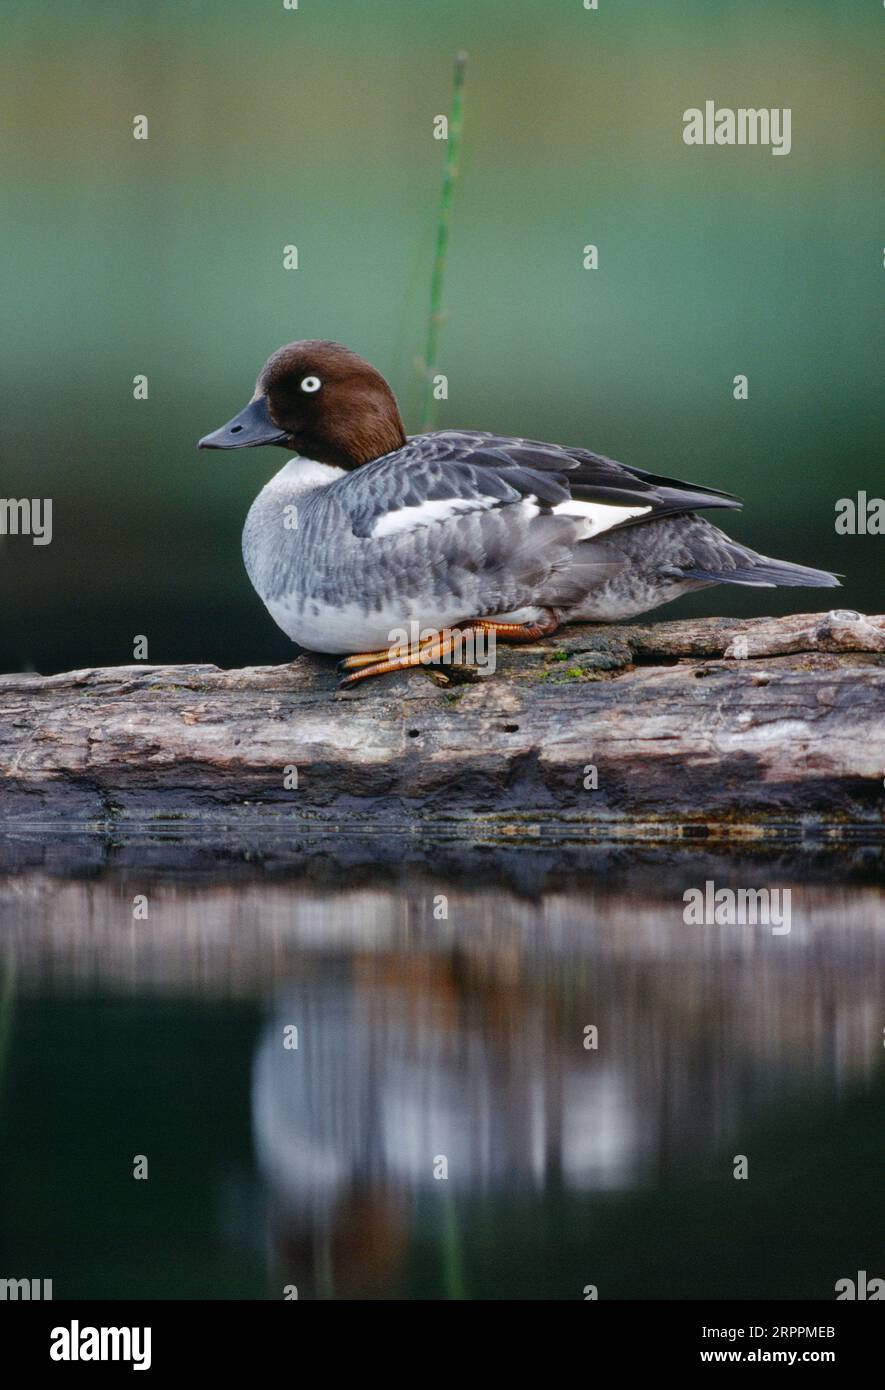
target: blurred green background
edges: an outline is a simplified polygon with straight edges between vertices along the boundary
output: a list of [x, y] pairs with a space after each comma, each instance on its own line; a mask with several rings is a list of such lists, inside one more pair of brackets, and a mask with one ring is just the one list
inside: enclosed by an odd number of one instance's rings
[[[882, 5], [811, 0], [605, 0], [591, 13], [577, 0], [306, 0], [292, 13], [278, 0], [83, 0], [75, 7], [5, 0], [0, 78], [2, 203], [0, 494], [54, 498], [54, 541], [42, 548], [19, 536], [0, 544], [0, 668], [46, 670], [131, 660], [134, 635], [148, 635], [150, 661], [260, 662], [287, 659], [291, 649], [251, 591], [239, 554], [239, 533], [252, 496], [286, 457], [280, 450], [198, 456], [194, 442], [245, 404], [263, 359], [284, 340], [336, 337], [366, 355], [392, 380], [410, 430], [418, 429], [419, 377], [444, 146], [432, 138], [433, 116], [448, 110], [453, 55], [468, 49], [464, 156], [453, 216], [441, 365], [451, 384], [438, 421], [586, 445], [634, 464], [740, 492], [748, 508], [728, 529], [763, 551], [845, 572], [844, 606], [881, 610], [880, 538], [835, 536], [835, 499], [877, 487], [876, 307], [882, 273], [877, 84]], [[792, 107], [792, 154], [775, 159], [767, 149], [685, 147], [681, 113], [710, 97], [721, 106]], [[754, 613], [826, 607], [823, 594], [714, 589], [658, 613]], [[600, 269], [583, 271], [580, 251], [588, 241], [600, 246]], [[734, 374], [749, 376], [749, 401], [732, 400]], [[283, 270], [282, 247], [297, 244], [301, 268]], [[149, 400], [133, 400], [132, 377], [149, 376]], [[132, 119], [148, 115], [150, 140], [132, 139]]]

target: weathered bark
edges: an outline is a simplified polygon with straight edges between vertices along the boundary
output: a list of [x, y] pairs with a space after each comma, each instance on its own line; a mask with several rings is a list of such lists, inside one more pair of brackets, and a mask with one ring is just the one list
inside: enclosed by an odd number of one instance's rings
[[104, 826], [184, 817], [205, 825], [243, 818], [386, 832], [447, 829], [479, 839], [507, 835], [571, 837], [798, 834], [874, 835], [881, 829], [885, 767], [885, 620], [841, 611], [776, 619], [712, 619], [617, 627], [575, 627], [530, 647], [497, 647], [497, 672], [483, 678], [463, 669], [399, 673], [339, 693], [334, 661], [305, 654], [286, 666], [224, 671], [209, 665], [91, 669], [46, 677], [26, 673], [0, 677], [0, 819], [7, 830], [61, 822]]

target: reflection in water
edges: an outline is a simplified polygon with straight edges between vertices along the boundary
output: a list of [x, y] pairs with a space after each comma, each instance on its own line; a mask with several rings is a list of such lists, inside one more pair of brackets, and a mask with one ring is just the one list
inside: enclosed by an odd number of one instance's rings
[[[442, 955], [413, 969], [395, 960], [360, 960], [350, 977], [311, 981], [278, 997], [274, 1020], [265, 1027], [255, 1059], [252, 1095], [256, 1153], [271, 1190], [276, 1234], [282, 1257], [304, 1276], [304, 1241], [321, 1233], [333, 1250], [338, 1234], [355, 1243], [351, 1263], [336, 1249], [337, 1276], [364, 1289], [366, 1274], [389, 1276], [388, 1260], [403, 1257], [410, 1213], [419, 1190], [443, 1192], [453, 1200], [498, 1193], [514, 1200], [541, 1193], [554, 1180], [579, 1188], [628, 1184], [647, 1138], [631, 1105], [623, 1070], [597, 1053], [584, 1051], [580, 1032], [568, 1042], [556, 1036], [554, 1019], [544, 998], [491, 976], [454, 956]], [[283, 1047], [286, 1028], [297, 1020], [298, 1052]]]
[[[642, 1142], [623, 1075], [615, 1063], [584, 1054], [578, 1037], [570, 1049], [550, 1032], [551, 1021], [540, 1001], [514, 994], [506, 1005], [489, 980], [462, 978], [444, 961], [434, 968], [398, 974], [396, 968], [359, 970], [354, 981], [287, 993], [277, 1004], [277, 1020], [266, 1027], [255, 1061], [253, 1103], [259, 1157], [281, 1191], [295, 1204], [309, 1193], [313, 1202], [327, 1208], [361, 1176], [411, 1189], [434, 1183], [434, 1158], [445, 1156], [448, 1180], [459, 1188], [542, 1189], [552, 1168], [574, 1187], [629, 1183]], [[283, 1047], [284, 1022], [299, 1019], [300, 1055], [295, 1059]]]
[[[627, 1216], [638, 1194], [705, 1182], [707, 1173], [726, 1171], [761, 1123], [809, 1097], [826, 1106], [846, 1088], [869, 1085], [880, 1062], [885, 934], [881, 890], [868, 881], [837, 885], [792, 880], [792, 931], [780, 937], [763, 928], [685, 926], [681, 892], [714, 871], [724, 883], [771, 882], [747, 865], [621, 856], [606, 879], [586, 863], [567, 876], [543, 870], [528, 892], [515, 890], [501, 861], [467, 887], [464, 874], [418, 872], [293, 875], [290, 866], [217, 866], [214, 873], [118, 866], [87, 877], [57, 877], [34, 864], [0, 881], [0, 942], [17, 964], [21, 994], [257, 999], [265, 1015], [254, 1038], [248, 1097], [260, 1200], [244, 1199], [226, 1237], [266, 1251], [270, 1296], [292, 1281], [302, 1296], [407, 1294], [425, 1286], [422, 1259], [445, 1267], [444, 1292], [464, 1292], [465, 1268], [485, 1260], [491, 1279], [501, 1281], [515, 1245], [555, 1265], [557, 1241], [578, 1246], [578, 1258], [601, 1260], [592, 1215], [617, 1199]], [[148, 894], [149, 918], [132, 921], [134, 894]], [[545, 1269], [536, 1284], [561, 1295], [555, 1269]], [[636, 1263], [621, 1295], [645, 1291]], [[526, 852], [519, 850], [519, 885], [525, 888]], [[597, 1029], [597, 1047], [584, 1046], [589, 1025]], [[484, 1250], [467, 1249], [482, 1226]], [[715, 1201], [734, 1201], [734, 1182]], [[285, 1045], [290, 1028], [297, 1028], [297, 1048]]]

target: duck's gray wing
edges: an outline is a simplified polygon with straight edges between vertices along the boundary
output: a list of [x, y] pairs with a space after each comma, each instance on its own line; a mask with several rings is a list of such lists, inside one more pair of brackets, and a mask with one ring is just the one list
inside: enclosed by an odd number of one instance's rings
[[336, 480], [324, 493], [324, 507], [337, 508], [349, 524], [351, 543], [345, 568], [361, 583], [366, 599], [388, 606], [389, 594], [420, 598], [422, 612], [443, 612], [462, 604], [462, 617], [481, 616], [531, 607], [565, 607], [580, 593], [618, 572], [625, 561], [588, 543], [589, 530], [586, 518], [559, 510], [574, 505], [566, 475], [553, 467], [533, 468], [516, 457], [500, 455], [478, 446], [465, 453], [465, 444], [482, 436], [449, 433], [418, 437], [396, 452], [363, 466]]
[[562, 507], [571, 500], [584, 504], [584, 516], [595, 516], [594, 534], [700, 509], [741, 507], [740, 501], [731, 494], [646, 472], [585, 450], [477, 431], [442, 431], [412, 437], [399, 451], [366, 465], [350, 476], [340, 493], [356, 537], [387, 534], [398, 526], [426, 525], [444, 517], [507, 505], [530, 496], [542, 512]]
[[537, 470], [552, 469], [566, 474], [573, 496], [585, 494], [588, 499], [631, 505], [641, 501], [651, 502], [655, 516], [697, 508], [741, 508], [741, 500], [732, 493], [700, 484], [691, 483], [629, 465], [582, 448], [478, 432], [452, 431], [418, 438], [452, 441], [465, 457], [484, 464], [505, 468], [515, 464]]
[[482, 437], [456, 431], [415, 437], [393, 455], [385, 456], [359, 468], [333, 486], [349, 519], [354, 536], [368, 538], [425, 525], [475, 511], [498, 509], [532, 497], [542, 512], [569, 500], [571, 494], [565, 473], [551, 467], [534, 468], [516, 458], [469, 445]]

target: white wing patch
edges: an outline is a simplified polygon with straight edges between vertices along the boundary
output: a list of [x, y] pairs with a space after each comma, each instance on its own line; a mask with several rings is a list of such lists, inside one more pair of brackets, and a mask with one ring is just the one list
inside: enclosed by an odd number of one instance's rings
[[416, 506], [408, 506], [391, 511], [380, 517], [370, 533], [372, 538], [377, 538], [398, 532], [426, 526], [453, 516], [479, 510], [487, 510], [500, 503], [500, 499], [479, 497], [470, 499], [464, 498], [429, 499]]
[[583, 518], [588, 526], [586, 537], [590, 538], [608, 530], [630, 518], [642, 515], [652, 510], [651, 505], [628, 507], [571, 499], [553, 507], [553, 513]]
[[[371, 532], [373, 539], [433, 524], [458, 515], [500, 507], [500, 499], [489, 497], [429, 499], [418, 505], [403, 507], [389, 512], [379, 518]], [[553, 513], [581, 518], [586, 524], [585, 538], [596, 536], [626, 520], [650, 512], [651, 505], [628, 507], [570, 499], [553, 507]], [[527, 496], [519, 505], [519, 509], [530, 518], [540, 512], [535, 496]]]

